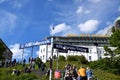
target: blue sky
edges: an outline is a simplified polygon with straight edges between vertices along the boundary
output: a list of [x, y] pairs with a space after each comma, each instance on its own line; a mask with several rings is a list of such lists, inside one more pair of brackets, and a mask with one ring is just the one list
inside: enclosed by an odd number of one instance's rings
[[[40, 41], [44, 38], [51, 35], [55, 35], [64, 36], [70, 33], [76, 34], [80, 35], [78, 34], [105, 34], [108, 29], [114, 24], [114, 20], [120, 15], [120, 1], [118, 0], [0, 0], [0, 37], [7, 45], [12, 51], [14, 53], [13, 58], [17, 57], [15, 58], [21, 59], [22, 50], [19, 50], [19, 45], [22, 44], [31, 42]], [[24, 57], [28, 57], [31, 49], [26, 49], [25, 52]], [[35, 48], [34, 52], [34, 56], [36, 56], [38, 48]], [[54, 27], [54, 30], [51, 29]]]

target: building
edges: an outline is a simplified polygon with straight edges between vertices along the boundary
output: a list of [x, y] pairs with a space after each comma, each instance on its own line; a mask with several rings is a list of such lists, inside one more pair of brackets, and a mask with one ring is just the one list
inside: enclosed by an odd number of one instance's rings
[[115, 20], [114, 25], [115, 29], [120, 29], [120, 16]]
[[3, 58], [6, 60], [12, 60], [12, 54], [13, 54], [10, 50], [2, 40], [1, 38], [0, 41], [0, 46], [2, 46], [5, 50], [1, 53], [0, 54], [2, 54]]
[[114, 22], [112, 27], [107, 31], [106, 35], [111, 36], [112, 32], [111, 31], [113, 27], [116, 29], [120, 29], [120, 16], [117, 18], [116, 18]]
[[[75, 35], [71, 34], [73, 35], [63, 36], [50, 36], [46, 38], [46, 40], [50, 40], [51, 43], [47, 44], [44, 44], [40, 45], [39, 50], [39, 56], [43, 62], [46, 62], [49, 58], [50, 57], [52, 56], [56, 56], [62, 55], [66, 57], [69, 55], [84, 55], [87, 60], [89, 61], [93, 61], [107, 57], [105, 55], [104, 57], [105, 51], [103, 47], [105, 45], [106, 45], [110, 47], [109, 40], [108, 41], [109, 36], [99, 35], [91, 35], [87, 34]], [[58, 55], [57, 54], [57, 49], [53, 48], [54, 43], [55, 44], [69, 45], [83, 47], [88, 48], [89, 52], [88, 50], [88, 54], [87, 52], [82, 52], [78, 51], [68, 50], [67, 54], [66, 52], [58, 52]], [[113, 47], [110, 48], [114, 49]]]
[[[109, 56], [104, 56], [105, 52], [106, 53], [103, 46], [105, 45], [112, 49], [113, 50], [116, 48], [114, 47], [110, 47], [109, 40], [108, 38], [111, 36], [112, 32], [111, 33], [112, 28], [110, 29], [109, 29], [107, 33], [105, 34], [107, 35], [100, 35], [94, 34], [96, 35], [84, 34], [78, 35], [74, 34], [70, 34], [67, 36], [51, 36], [46, 38], [46, 40], [50, 40], [52, 42], [49, 44], [44, 44], [40, 45], [39, 52], [39, 57], [43, 60], [41, 61], [46, 62], [49, 58], [50, 57], [55, 55], [56, 56], [63, 55], [63, 56], [67, 57], [69, 55], [84, 55], [87, 60], [89, 61], [93, 61], [107, 57], [111, 57]], [[58, 44], [69, 45], [83, 47], [88, 48], [89, 52], [88, 53], [84, 52], [76, 51], [68, 50], [68, 53], [59, 52], [58, 55], [57, 54], [57, 49], [54, 49], [53, 46], [54, 44]], [[114, 21], [113, 26], [116, 29], [120, 29], [120, 16]]]

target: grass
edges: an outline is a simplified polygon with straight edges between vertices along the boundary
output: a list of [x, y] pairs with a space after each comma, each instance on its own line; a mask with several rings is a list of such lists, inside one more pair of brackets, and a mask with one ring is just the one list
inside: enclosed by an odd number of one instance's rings
[[114, 75], [116, 74], [109, 73], [105, 71], [101, 70], [97, 69], [99, 70], [94, 70], [94, 72], [95, 76], [99, 79], [97, 80], [120, 80], [120, 76], [118, 75]]
[[[120, 75], [117, 75], [110, 73], [109, 72], [97, 69], [98, 70], [93, 70], [95, 78], [99, 80], [120, 80]], [[72, 65], [75, 64], [78, 70], [80, 67], [81, 66], [87, 67], [90, 65], [85, 65], [80, 63], [76, 61], [77, 62], [73, 61], [69, 62], [70, 61], [66, 62], [68, 61], [59, 61], [59, 65], [58, 69], [60, 70], [63, 69], [66, 64], [69, 63]], [[57, 70], [57, 62], [53, 62], [55, 63], [53, 64], [54, 70]], [[47, 68], [48, 66], [49, 62], [48, 64], [47, 62]], [[46, 80], [48, 80], [47, 78]]]
[[[49, 80], [49, 77], [44, 76], [40, 77], [39, 76], [32, 73], [31, 74], [27, 74], [23, 73], [20, 75], [19, 76], [15, 75], [11, 75], [12, 71], [13, 68], [19, 69], [23, 69], [22, 65], [20, 65], [16, 67], [5, 68], [0, 68], [0, 80]], [[109, 73], [105, 71], [97, 69], [98, 70], [93, 70], [94, 72], [95, 77], [99, 78], [97, 79], [100, 80], [120, 80], [120, 75], [115, 75], [111, 73]], [[59, 61], [58, 68], [60, 70], [62, 70], [67, 63], [70, 63], [71, 65], [75, 64], [78, 70], [80, 66], [84, 66], [85, 67], [90, 66], [88, 65], [80, 64], [80, 63], [76, 61], [77, 62], [72, 61], [72, 62], [63, 61]], [[53, 70], [58, 70], [57, 69], [57, 62], [55, 61], [56, 62], [52, 62], [54, 63], [53, 66]], [[47, 68], [49, 68], [49, 62], [47, 62], [46, 65]], [[54, 71], [53, 72], [53, 78], [54, 76]], [[38, 69], [37, 65], [36, 68], [37, 69]]]

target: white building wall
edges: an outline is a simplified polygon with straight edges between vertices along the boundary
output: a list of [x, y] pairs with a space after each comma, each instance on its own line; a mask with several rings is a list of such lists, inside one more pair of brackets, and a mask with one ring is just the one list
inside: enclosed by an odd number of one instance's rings
[[51, 45], [46, 44], [44, 45], [40, 45], [39, 50], [39, 59], [40, 57], [42, 61], [45, 62], [48, 60], [51, 55]]
[[[69, 56], [70, 55], [81, 55], [85, 56], [85, 58], [89, 61], [93, 61], [103, 58], [107, 57], [105, 55], [104, 57], [104, 55], [105, 51], [103, 47], [89, 46], [82, 46], [80, 47], [85, 47], [89, 48], [89, 53], [85, 53], [76, 51], [68, 51], [68, 53], [60, 53], [59, 51], [59, 57], [61, 55], [65, 57]], [[45, 62], [50, 59], [48, 58], [51, 57], [52, 51], [51, 52], [52, 48], [51, 47], [53, 46], [45, 44], [44, 45], [40, 45], [39, 52], [39, 56], [43, 62]], [[53, 57], [55, 54], [57, 58], [57, 51], [55, 48], [53, 51]], [[111, 49], [114, 49], [112, 46]], [[108, 57], [109, 57], [108, 55], [107, 58]]]

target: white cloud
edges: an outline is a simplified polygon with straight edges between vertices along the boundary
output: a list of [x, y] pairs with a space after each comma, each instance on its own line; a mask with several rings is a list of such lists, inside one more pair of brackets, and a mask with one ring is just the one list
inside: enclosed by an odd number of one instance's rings
[[14, 1], [13, 3], [13, 7], [16, 8], [20, 9], [20, 7], [21, 9], [23, 5], [21, 5], [23, 4], [17, 1]]
[[0, 3], [2, 3], [6, 1], [7, 0], [0, 0]]
[[24, 7], [29, 1], [30, 0], [15, 0], [13, 1], [9, 1], [10, 6], [15, 9], [19, 9], [18, 10]]
[[76, 12], [78, 14], [83, 13], [87, 14], [91, 12], [90, 11], [81, 6], [79, 6]]
[[15, 29], [15, 28], [17, 17], [17, 16], [9, 12], [2, 10], [0, 10], [0, 33], [5, 33], [6, 31], [9, 32], [13, 32], [11, 31]]
[[53, 35], [59, 33], [64, 32], [70, 29], [71, 27], [70, 26], [65, 24], [66, 23], [63, 23], [59, 24], [55, 26], [51, 25], [50, 28], [50, 34]]
[[11, 1], [11, 5], [14, 9], [15, 8], [19, 9], [22, 8], [25, 2], [23, 1], [16, 0], [12, 2]]
[[81, 6], [79, 7], [78, 8], [76, 12], [77, 13], [82, 13], [83, 11], [83, 7]]
[[89, 20], [84, 23], [80, 23], [78, 26], [79, 30], [82, 32], [86, 33], [90, 33], [96, 30], [97, 30], [97, 25], [98, 27], [99, 21], [97, 20]]
[[87, 0], [94, 3], [97, 3], [101, 1], [102, 0]]
[[85, 10], [84, 12], [85, 14], [89, 14], [90, 12], [90, 10]]
[[99, 30], [96, 34], [101, 34], [105, 35], [112, 27], [111, 23], [109, 22], [107, 22], [107, 24], [108, 26], [103, 29]]
[[19, 46], [21, 45], [17, 44], [13, 44], [15, 45], [10, 45], [10, 49], [13, 53], [13, 59], [17, 59], [21, 60], [22, 59], [22, 55], [23, 53], [23, 57], [24, 59], [27, 55], [28, 57], [28, 53], [31, 52], [25, 49], [24, 50], [24, 55], [23, 52], [20, 48], [19, 50]]

